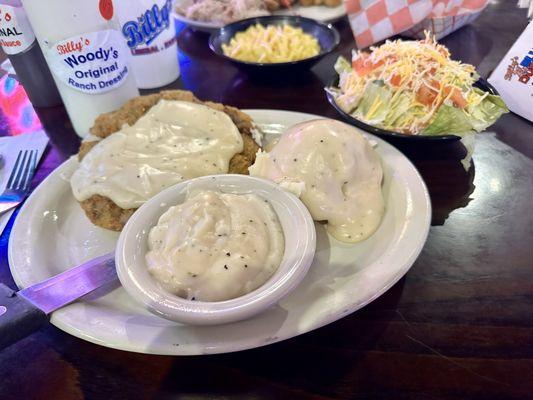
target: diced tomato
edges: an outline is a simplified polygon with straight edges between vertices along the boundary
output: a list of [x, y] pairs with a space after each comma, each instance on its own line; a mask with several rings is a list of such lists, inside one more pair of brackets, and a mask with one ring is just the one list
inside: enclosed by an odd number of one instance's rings
[[[416, 100], [422, 104], [429, 106], [434, 102], [438, 94], [435, 90], [424, 84], [423, 84], [417, 92], [416, 96]], [[440, 85], [438, 81], [433, 81], [430, 83], [433, 88], [439, 89]]]
[[369, 54], [367, 53], [360, 53], [358, 58], [354, 60], [352, 60], [352, 66], [355, 72], [360, 76], [364, 76], [368, 74], [372, 71], [371, 64], [372, 63], [368, 61]]
[[354, 70], [358, 75], [362, 77], [368, 75], [373, 71], [380, 66], [384, 64], [383, 60], [378, 61], [377, 63], [373, 63], [369, 58], [369, 53], [360, 53], [358, 58], [352, 61], [352, 66]]
[[401, 76], [397, 74], [392, 75], [392, 76], [390, 81], [391, 85], [396, 86], [400, 86], [402, 81]]
[[[450, 95], [450, 98], [455, 106], [459, 108], [465, 108], [467, 104], [467, 103], [463, 96], [462, 95], [461, 91], [454, 87], [450, 87], [448, 86], [444, 88], [443, 93], [446, 98]], [[451, 96], [450, 93], [451, 91]]]

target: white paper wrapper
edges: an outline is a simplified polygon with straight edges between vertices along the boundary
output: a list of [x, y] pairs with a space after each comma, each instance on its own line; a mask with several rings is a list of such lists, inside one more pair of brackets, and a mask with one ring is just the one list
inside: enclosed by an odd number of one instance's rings
[[533, 22], [530, 22], [524, 31], [510, 49], [488, 80], [498, 91], [508, 107], [511, 111], [533, 122]]

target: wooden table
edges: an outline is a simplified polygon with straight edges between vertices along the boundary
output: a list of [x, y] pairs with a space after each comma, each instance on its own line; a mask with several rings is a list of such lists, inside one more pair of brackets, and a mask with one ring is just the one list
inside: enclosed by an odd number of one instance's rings
[[[387, 399], [518, 399], [533, 398], [533, 130], [530, 122], [509, 113], [487, 132], [478, 136], [473, 168], [466, 173], [459, 163], [465, 152], [460, 144], [413, 144], [395, 143], [419, 168], [430, 190], [433, 207], [433, 223], [425, 249], [408, 274], [383, 296], [358, 312], [330, 325], [299, 337], [266, 347], [232, 354], [196, 357], [170, 357], [136, 354], [113, 350], [76, 339], [50, 325], [41, 331], [0, 353], [0, 399], [161, 398], [176, 399], [247, 398], [314, 399], [324, 398]], [[338, 53], [328, 57], [310, 73], [291, 80], [283, 77], [267, 81], [253, 81], [233, 66], [213, 56], [207, 46], [207, 37], [185, 29], [180, 35], [182, 78], [173, 86], [193, 90], [200, 98], [218, 101], [244, 108], [275, 108], [302, 111], [333, 117], [338, 116], [326, 101], [322, 87], [332, 78], [332, 65]], [[456, 58], [476, 65], [482, 76], [487, 76], [527, 24], [525, 11], [514, 8], [516, 0], [491, 4], [477, 21], [443, 40]], [[35, 185], [77, 149], [78, 143], [62, 107], [39, 110], [39, 115], [53, 143], [35, 177]], [[14, 288], [7, 262], [8, 227], [0, 239], [0, 280]], [[353, 43], [347, 21], [336, 24], [342, 35], [340, 53], [348, 55]], [[4, 117], [4, 134], [10, 133]]]

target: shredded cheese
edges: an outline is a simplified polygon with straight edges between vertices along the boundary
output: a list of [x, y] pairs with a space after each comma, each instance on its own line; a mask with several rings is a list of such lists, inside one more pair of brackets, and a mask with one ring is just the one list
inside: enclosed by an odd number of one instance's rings
[[222, 48], [225, 55], [235, 59], [250, 62], [273, 63], [287, 62], [301, 60], [312, 57], [320, 53], [320, 46], [316, 38], [309, 34], [304, 32], [301, 28], [295, 28], [289, 25], [278, 26], [270, 25], [266, 27], [259, 24], [255, 24], [246, 29], [245, 31], [236, 33], [228, 44], [223, 44]]

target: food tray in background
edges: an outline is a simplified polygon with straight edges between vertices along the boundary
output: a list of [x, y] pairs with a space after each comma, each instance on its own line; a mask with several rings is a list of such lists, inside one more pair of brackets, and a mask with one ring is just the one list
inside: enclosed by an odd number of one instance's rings
[[[335, 22], [346, 15], [346, 10], [344, 4], [342, 4], [336, 7], [316, 6], [304, 7], [298, 5], [294, 6], [290, 9], [279, 10], [272, 13], [272, 15], [297, 15], [308, 18], [327, 23]], [[174, 17], [176, 21], [187, 25], [197, 31], [208, 33], [212, 33], [221, 28], [224, 24], [213, 22], [209, 22], [192, 20], [174, 11]], [[175, 3], [178, 3], [185, 0], [179, 0]]]

